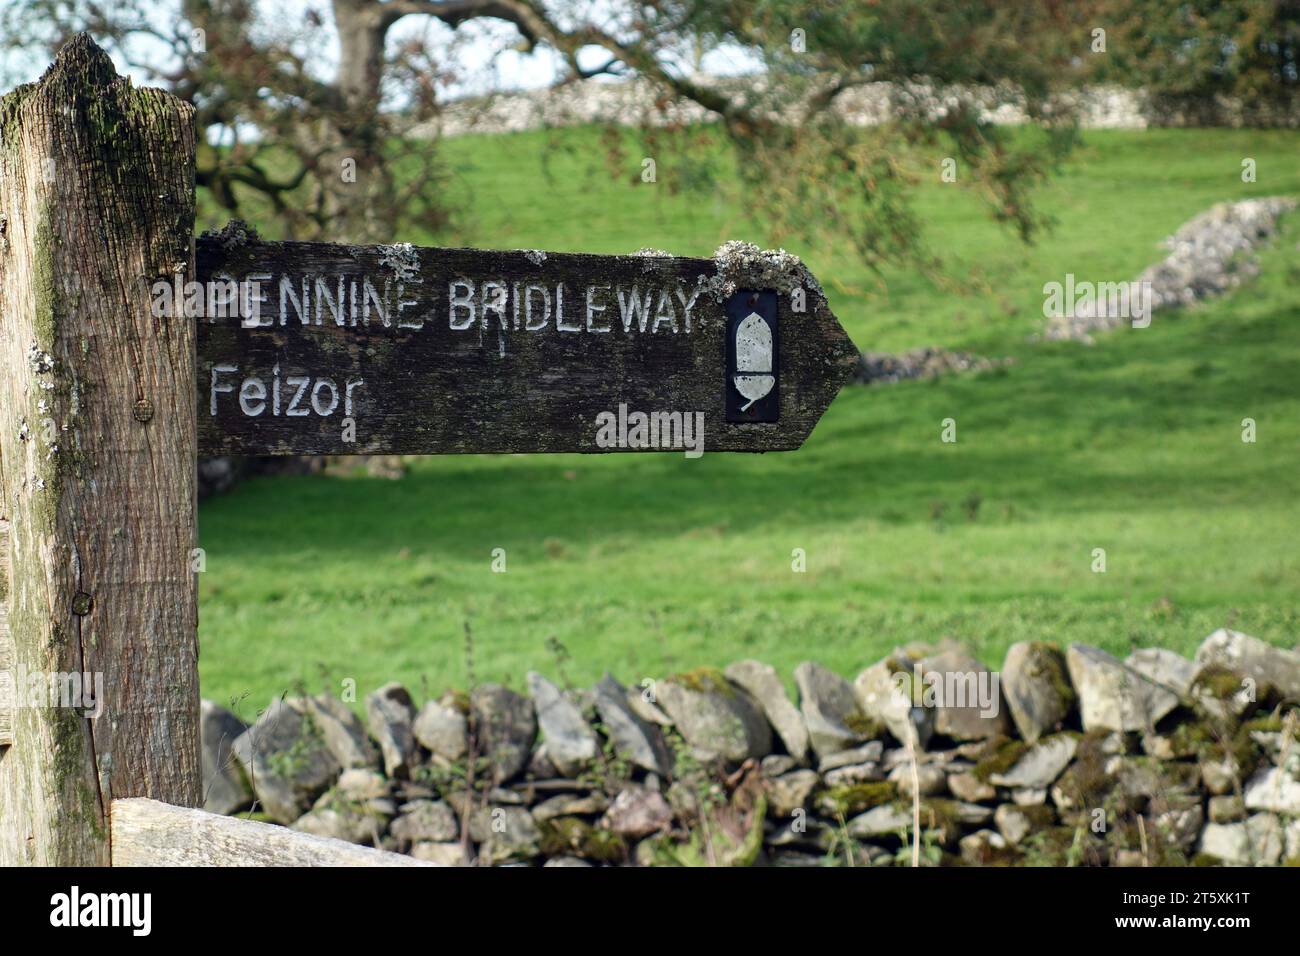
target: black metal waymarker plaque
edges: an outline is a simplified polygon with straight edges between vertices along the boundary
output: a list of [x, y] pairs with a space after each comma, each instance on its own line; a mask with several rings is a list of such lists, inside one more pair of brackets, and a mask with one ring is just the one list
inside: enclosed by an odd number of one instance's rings
[[727, 326], [726, 387], [726, 420], [731, 423], [774, 423], [780, 420], [780, 355], [777, 313], [778, 297], [776, 292], [741, 289], [726, 301]]

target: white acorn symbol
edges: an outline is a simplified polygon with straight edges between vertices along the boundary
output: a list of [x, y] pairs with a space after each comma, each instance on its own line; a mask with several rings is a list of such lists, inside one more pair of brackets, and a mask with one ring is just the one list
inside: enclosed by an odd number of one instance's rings
[[775, 383], [773, 372], [773, 347], [771, 327], [759, 314], [751, 312], [736, 328], [736, 369], [738, 373], [734, 379], [735, 388], [748, 401], [740, 410], [746, 412], [752, 404], [769, 394]]

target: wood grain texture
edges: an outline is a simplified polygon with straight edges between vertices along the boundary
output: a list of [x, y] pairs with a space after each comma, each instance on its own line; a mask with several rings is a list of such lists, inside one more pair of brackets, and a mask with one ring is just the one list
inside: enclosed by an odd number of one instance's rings
[[0, 749], [12, 745], [14, 712], [16, 704], [14, 678], [14, 653], [8, 618], [9, 572], [9, 522], [0, 517]]
[[[726, 422], [726, 299], [699, 293], [686, 330], [686, 302], [720, 270], [715, 260], [651, 256], [607, 256], [456, 249], [418, 249], [248, 240], [229, 229], [196, 242], [199, 281], [258, 282], [261, 327], [248, 328], [239, 316], [199, 318], [197, 398], [201, 455], [547, 452], [603, 452], [596, 440], [598, 414], [627, 411], [703, 413], [705, 451], [763, 451], [795, 449], [804, 441], [856, 364], [856, 352], [814, 281], [802, 293], [806, 311], [795, 311], [788, 294], [781, 297], [778, 422]], [[349, 381], [363, 382], [353, 390], [354, 444], [345, 440], [346, 402], [330, 403]], [[452, 296], [467, 296], [461, 279], [474, 283], [475, 322], [467, 329], [452, 328], [470, 317], [466, 307], [451, 308]], [[309, 388], [291, 415], [288, 376], [306, 376]], [[651, 307], [625, 324], [622, 306], [630, 306], [633, 288]], [[501, 309], [484, 318], [482, 304], [498, 302], [497, 286], [485, 293], [485, 282], [504, 287]], [[243, 409], [239, 392], [251, 378], [249, 403]], [[323, 378], [319, 410], [308, 401]]]
[[[72, 707], [57, 698], [28, 700], [17, 710], [13, 745], [0, 752], [0, 864], [92, 865], [109, 863], [109, 804], [113, 798], [145, 795], [177, 804], [196, 804], [200, 797], [195, 581], [189, 562], [195, 538], [194, 324], [157, 319], [150, 313], [149, 282], [192, 269], [194, 129], [192, 108], [158, 90], [136, 89], [85, 34], [66, 45], [40, 82], [21, 87], [0, 101], [0, 212], [6, 218], [0, 248], [0, 513], [10, 521], [11, 577], [9, 613], [16, 667], [40, 685], [52, 675], [75, 674], [103, 684], [98, 717], [85, 698]], [[151, 414], [135, 416], [142, 399]]]
[[138, 798], [112, 801], [113, 865], [117, 867], [193, 867], [228, 866], [279, 867], [309, 866], [330, 867], [437, 866], [408, 856], [359, 846], [344, 841], [304, 833], [269, 824], [213, 814], [202, 810], [178, 807], [148, 799]]

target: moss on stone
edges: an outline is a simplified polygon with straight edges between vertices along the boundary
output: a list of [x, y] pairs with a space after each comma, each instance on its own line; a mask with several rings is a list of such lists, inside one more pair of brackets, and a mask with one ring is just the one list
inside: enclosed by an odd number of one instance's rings
[[1272, 713], [1267, 715], [1246, 720], [1240, 725], [1239, 734], [1247, 735], [1253, 732], [1276, 733], [1282, 732], [1284, 725], [1281, 715], [1277, 713]]
[[1217, 742], [1213, 734], [1199, 721], [1187, 721], [1174, 728], [1167, 738], [1175, 757], [1204, 757]]
[[898, 795], [897, 787], [892, 781], [845, 784], [828, 788], [819, 799], [819, 804], [825, 807], [832, 812], [838, 812], [847, 817], [861, 813], [896, 799]]
[[1006, 773], [1016, 764], [1030, 747], [1024, 742], [1003, 736], [994, 739], [986, 750], [986, 756], [979, 760], [972, 772], [976, 778], [983, 782], [988, 783], [993, 775]]
[[1276, 734], [1284, 732], [1285, 725], [1280, 712], [1276, 711], [1243, 720], [1232, 735], [1221, 744], [1217, 740], [1203, 752], [1209, 755], [1209, 759], [1231, 758], [1240, 769], [1243, 777], [1249, 776], [1254, 768], [1267, 761], [1264, 745], [1255, 740], [1252, 735], [1257, 733]]
[[1244, 680], [1240, 674], [1220, 664], [1207, 664], [1200, 669], [1192, 683], [1192, 692], [1205, 694], [1221, 701], [1228, 701], [1243, 689]]
[[471, 709], [471, 701], [469, 693], [459, 688], [449, 688], [442, 696], [438, 702], [443, 706], [455, 710], [464, 716], [469, 716]]
[[879, 721], [860, 712], [855, 712], [848, 715], [844, 720], [844, 725], [860, 739], [875, 739], [881, 736], [883, 728]]
[[1074, 759], [1058, 779], [1056, 786], [1065, 794], [1070, 805], [1077, 810], [1104, 806], [1115, 787], [1115, 779], [1106, 769], [1108, 758], [1103, 748], [1103, 741], [1109, 735], [1104, 733], [1088, 733], [1080, 739]]
[[[923, 830], [935, 830], [942, 829], [951, 833], [960, 828], [959, 812], [957, 802], [952, 800], [932, 797], [922, 800], [919, 807], [920, 825]], [[899, 802], [898, 808], [910, 814], [913, 805], [909, 802]]]
[[1166, 792], [1172, 789], [1196, 788], [1199, 775], [1196, 767], [1190, 764], [1169, 761], [1147, 755], [1132, 755], [1124, 758], [1122, 776], [1130, 780], [1137, 779], [1155, 783], [1154, 787], [1143, 788], [1142, 792], [1147, 794], [1148, 789], [1158, 792]]
[[596, 862], [621, 862], [627, 858], [628, 850], [626, 842], [623, 837], [611, 831], [595, 827], [577, 816], [563, 816], [539, 823], [540, 839], [539, 844], [542, 854], [548, 857], [561, 856], [575, 856]]
[[1264, 729], [1255, 721], [1247, 721], [1237, 728], [1236, 733], [1223, 745], [1216, 745], [1214, 751], [1235, 761], [1244, 776], [1248, 776], [1253, 768], [1265, 759], [1262, 746], [1251, 737], [1252, 730]]
[[1179, 726], [1168, 736], [1176, 758], [1193, 757], [1200, 763], [1218, 763], [1226, 760], [1234, 762], [1246, 776], [1262, 758], [1262, 748], [1250, 736], [1251, 731], [1270, 727], [1268, 718], [1249, 720], [1234, 729], [1218, 727], [1219, 721], [1208, 718], [1203, 720], [1189, 721]]
[[1053, 644], [1042, 641], [1031, 641], [1028, 648], [1030, 656], [1029, 660], [1030, 674], [1047, 678], [1054, 692], [1065, 702], [1067, 712], [1072, 706], [1077, 696], [1069, 678], [1064, 654]]
[[731, 699], [736, 692], [721, 670], [714, 667], [703, 666], [671, 675], [665, 680], [698, 693], [715, 693]]
[[1202, 667], [1193, 680], [1189, 689], [1189, 696], [1194, 709], [1202, 719], [1209, 719], [1221, 723], [1225, 720], [1233, 722], [1239, 706], [1237, 698], [1245, 686], [1243, 675], [1221, 664], [1213, 663]]
[[1041, 829], [1057, 825], [1057, 816], [1054, 808], [1046, 804], [1020, 806], [1016, 807], [1029, 821], [1034, 830]]

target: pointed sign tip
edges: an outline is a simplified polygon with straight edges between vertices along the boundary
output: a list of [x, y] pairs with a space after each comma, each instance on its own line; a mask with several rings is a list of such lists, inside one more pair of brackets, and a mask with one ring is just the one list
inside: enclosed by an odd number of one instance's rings
[[837, 391], [855, 378], [861, 359], [861, 352], [843, 327], [838, 318], [827, 306], [827, 313], [831, 321], [830, 339], [831, 353], [828, 357], [828, 363], [841, 368], [841, 378], [836, 387]]

